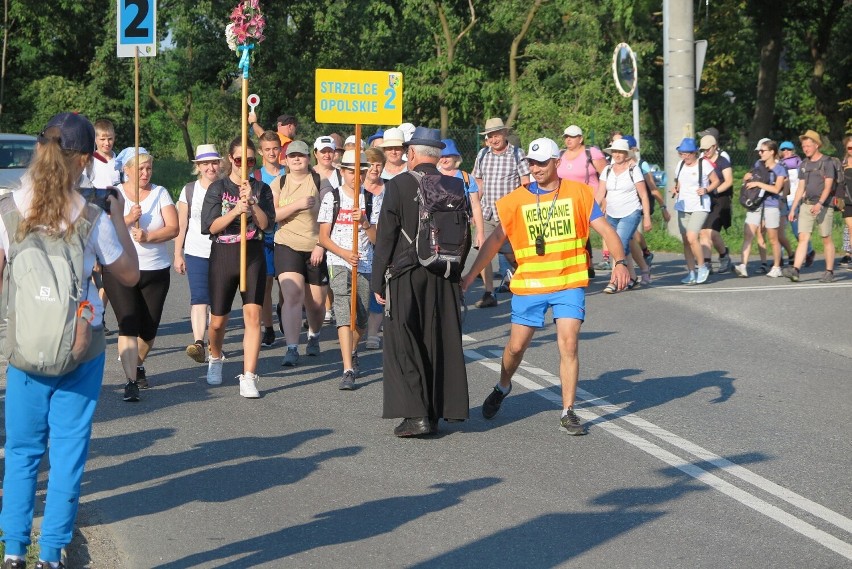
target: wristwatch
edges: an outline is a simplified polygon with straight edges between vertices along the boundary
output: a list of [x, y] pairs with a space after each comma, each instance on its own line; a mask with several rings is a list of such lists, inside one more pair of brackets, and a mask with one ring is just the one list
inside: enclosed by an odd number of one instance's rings
[[624, 259], [622, 259], [615, 262], [613, 266], [620, 265], [627, 266], [626, 260]]

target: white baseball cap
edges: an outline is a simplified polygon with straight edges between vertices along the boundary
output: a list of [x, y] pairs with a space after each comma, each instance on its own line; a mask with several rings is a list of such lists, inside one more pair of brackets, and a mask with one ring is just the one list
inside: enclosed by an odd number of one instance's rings
[[333, 138], [329, 136], [321, 136], [316, 139], [313, 146], [314, 150], [321, 150], [327, 148], [334, 150], [336, 150], [336, 145]]
[[402, 123], [398, 128], [403, 133], [404, 137], [404, 141], [406, 142], [410, 141], [412, 137], [415, 130], [415, 126], [411, 123]]
[[[346, 138], [344, 145], [353, 144], [353, 146], [356, 142], [356, 139], [354, 135], [351, 135]], [[361, 145], [361, 149], [365, 149], [366, 147], [364, 140], [360, 140]]]
[[772, 139], [768, 138], [761, 138], [757, 143], [755, 148], [754, 150], [756, 151], [761, 150], [761, 146], [764, 144], [772, 141]]
[[530, 142], [529, 150], [527, 154], [527, 158], [540, 162], [544, 162], [553, 159], [559, 158], [559, 148], [555, 142], [548, 138], [540, 138]]
[[582, 130], [579, 126], [575, 125], [571, 125], [564, 130], [563, 137], [575, 137], [582, 136], [583, 134]]

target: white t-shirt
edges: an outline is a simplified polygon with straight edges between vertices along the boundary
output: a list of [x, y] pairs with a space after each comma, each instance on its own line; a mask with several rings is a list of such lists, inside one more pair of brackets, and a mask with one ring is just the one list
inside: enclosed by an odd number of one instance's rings
[[[194, 185], [190, 215], [184, 243], [184, 254], [204, 258], [209, 258], [211, 250], [212, 241], [209, 237], [201, 233], [201, 225], [200, 218], [206, 191], [197, 180]], [[186, 189], [184, 186], [181, 191], [178, 201], [187, 204]]]
[[635, 182], [645, 181], [638, 167], [629, 167], [620, 174], [616, 174], [610, 165], [603, 169], [600, 179], [606, 181], [606, 214], [611, 217], [619, 219], [627, 216], [642, 208]]
[[120, 182], [119, 172], [115, 168], [115, 154], [113, 153], [106, 163], [100, 161], [96, 159], [92, 159], [92, 172], [91, 179], [94, 187], [99, 188], [105, 188], [109, 186], [117, 186]]
[[[142, 229], [149, 232], [162, 228], [165, 224], [162, 214], [163, 209], [174, 204], [166, 189], [161, 186], [153, 185], [149, 195], [140, 202], [142, 212], [139, 222]], [[166, 243], [139, 243], [134, 240], [133, 242], [137, 252], [140, 270], [159, 270], [169, 267], [171, 263]], [[125, 193], [123, 185], [119, 185], [118, 189], [122, 192], [125, 200], [125, 215], [129, 214], [130, 210], [135, 203], [135, 191], [132, 197]]]
[[[99, 297], [97, 288], [91, 281], [91, 276], [96, 259], [103, 265], [109, 265], [118, 260], [123, 251], [112, 223], [107, 215], [101, 214], [98, 218], [89, 240], [86, 244], [84, 251], [84, 263], [83, 272], [85, 279], [83, 284], [87, 300], [92, 304], [95, 314], [92, 325], [96, 327], [103, 323], [104, 307]], [[32, 187], [27, 177], [21, 180], [22, 187], [13, 193], [15, 203], [23, 218], [27, 216], [32, 199]], [[10, 246], [8, 233], [4, 222], [0, 216], [0, 245], [4, 257]], [[83, 202], [81, 198], [75, 205], [73, 214], [75, 218], [81, 213]]]
[[697, 194], [698, 187], [702, 187], [706, 188], [709, 184], [709, 176], [713, 169], [712, 165], [705, 159], [699, 158], [702, 161], [701, 170], [702, 179], [699, 184], [698, 176], [699, 162], [697, 161], [691, 166], [687, 166], [680, 161], [675, 171], [680, 172], [677, 176], [676, 182], [679, 188], [679, 192], [675, 206], [675, 210], [687, 212], [704, 211], [709, 212], [711, 208], [711, 203], [710, 196], [705, 193], [704, 195], [699, 197]]
[[[339, 246], [347, 250], [351, 250], [353, 241], [353, 227], [352, 214], [354, 206], [354, 200], [341, 189], [340, 194], [340, 208], [338, 216], [330, 235], [332, 241]], [[360, 257], [358, 265], [358, 272], [364, 274], [371, 274], [373, 247], [365, 231], [359, 228], [358, 248]], [[323, 197], [318, 216], [318, 223], [331, 223], [332, 219], [334, 196], [331, 191]], [[327, 251], [327, 265], [351, 267], [349, 263], [331, 251]], [[367, 215], [364, 206], [364, 190], [362, 189], [359, 199], [359, 204], [363, 215]]]
[[[387, 168], [383, 169], [381, 176], [384, 180], [390, 180], [402, 173], [409, 171], [407, 165], [404, 165], [403, 169], [399, 172], [394, 174], [388, 171]], [[407, 161], [407, 157], [403, 155], [403, 159]]]

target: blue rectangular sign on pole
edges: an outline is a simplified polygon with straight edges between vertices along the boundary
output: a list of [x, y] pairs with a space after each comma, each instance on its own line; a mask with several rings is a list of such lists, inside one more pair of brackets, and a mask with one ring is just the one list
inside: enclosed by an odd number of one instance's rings
[[141, 57], [151, 57], [156, 56], [156, 0], [117, 0], [118, 4], [117, 17], [117, 54], [118, 58], [127, 57], [133, 57], [137, 55]]

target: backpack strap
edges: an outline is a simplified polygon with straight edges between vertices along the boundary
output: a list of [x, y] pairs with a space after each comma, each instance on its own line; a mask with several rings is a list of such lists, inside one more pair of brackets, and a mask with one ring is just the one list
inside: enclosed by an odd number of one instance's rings
[[[407, 173], [409, 173], [415, 180], [417, 182], [418, 188], [417, 192], [415, 196], [415, 202], [419, 202], [421, 190], [420, 189], [420, 185], [424, 176], [423, 172], [419, 172], [412, 170], [408, 170]], [[403, 237], [407, 240], [410, 245], [414, 243], [413, 237], [409, 236], [403, 227], [401, 227], [400, 231]], [[480, 153], [482, 154], [488, 149], [486, 148]]]
[[258, 168], [253, 171], [253, 175], [254, 179], [258, 181], [262, 181], [262, 175], [261, 168]]
[[194, 192], [195, 182], [188, 182], [184, 187], [184, 193], [187, 200], [187, 218], [191, 217], [191, 208]]
[[585, 170], [585, 184], [588, 185], [590, 180], [590, 175], [588, 169], [589, 165], [594, 166], [591, 156], [591, 152], [589, 147], [585, 147], [585, 152], [587, 160]]
[[[312, 169], [311, 172], [311, 176], [313, 180], [318, 192], [319, 192], [321, 185], [321, 177], [319, 173]], [[283, 179], [282, 182], [283, 184]]]
[[330, 232], [333, 231], [338, 216], [341, 208], [341, 204], [340, 193], [339, 188], [332, 188], [331, 193], [333, 197], [332, 214]]
[[679, 177], [682, 170], [685, 164], [683, 160], [681, 160], [678, 166], [678, 167], [675, 178], [675, 185], [678, 190], [679, 190]]

